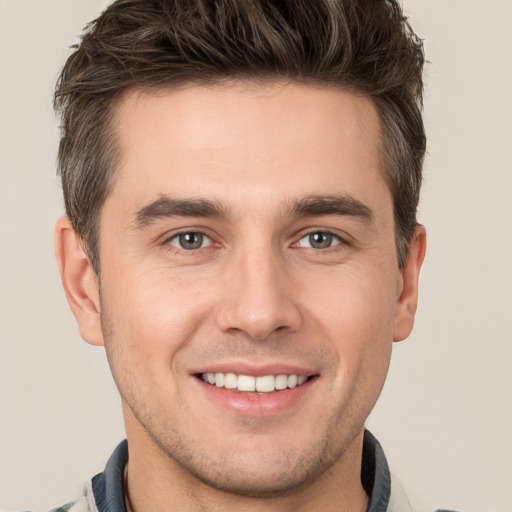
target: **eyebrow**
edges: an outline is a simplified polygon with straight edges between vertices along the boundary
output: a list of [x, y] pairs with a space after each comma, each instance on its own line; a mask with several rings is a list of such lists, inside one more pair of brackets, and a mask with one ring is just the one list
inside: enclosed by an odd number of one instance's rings
[[[141, 208], [135, 215], [133, 225], [134, 229], [143, 229], [159, 219], [175, 217], [220, 218], [225, 219], [231, 217], [229, 209], [216, 201], [202, 198], [194, 198], [186, 199], [172, 198], [166, 195], [161, 195], [154, 201]], [[325, 216], [344, 216], [357, 218], [370, 223], [374, 217], [372, 210], [362, 202], [350, 196], [332, 195], [313, 195], [290, 202], [285, 215], [292, 217]]]
[[148, 226], [157, 220], [162, 218], [179, 217], [201, 217], [224, 218], [230, 217], [227, 209], [218, 202], [206, 199], [184, 199], [172, 198], [162, 194], [158, 199], [141, 208], [135, 215], [135, 220], [133, 224], [135, 229], [142, 229]]
[[362, 202], [348, 195], [333, 195], [324, 196], [312, 195], [293, 202], [290, 208], [290, 216], [299, 216], [297, 217], [332, 215], [353, 217], [368, 222], [373, 221], [374, 217], [373, 210]]

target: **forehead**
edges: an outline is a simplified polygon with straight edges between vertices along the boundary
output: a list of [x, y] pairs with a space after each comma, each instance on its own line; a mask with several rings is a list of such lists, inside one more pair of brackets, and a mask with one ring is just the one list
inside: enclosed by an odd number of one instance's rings
[[354, 193], [353, 187], [363, 196], [375, 180], [381, 188], [379, 148], [380, 140], [379, 116], [371, 100], [360, 95], [333, 89], [281, 83], [258, 85], [232, 83], [212, 86], [190, 86], [175, 90], [163, 90], [147, 92], [133, 91], [126, 95], [115, 113], [121, 162], [113, 195], [133, 193], [147, 200], [159, 193], [194, 195], [205, 197], [214, 195], [219, 200], [234, 200], [235, 193], [243, 205], [243, 196], [288, 195], [288, 199], [307, 194]]

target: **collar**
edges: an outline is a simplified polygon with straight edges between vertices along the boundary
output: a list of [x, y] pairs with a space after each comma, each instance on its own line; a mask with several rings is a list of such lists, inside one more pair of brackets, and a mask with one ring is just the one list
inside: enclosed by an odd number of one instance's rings
[[124, 470], [128, 460], [128, 447], [127, 440], [123, 440], [117, 447], [107, 462], [104, 472], [97, 475], [92, 479], [92, 488], [98, 512], [127, 512], [125, 507], [124, 476]]
[[368, 503], [367, 512], [387, 512], [391, 493], [391, 476], [385, 455], [381, 445], [373, 435], [366, 429], [364, 433], [363, 445], [361, 475], [361, 481], [364, 488], [370, 498]]
[[[367, 512], [387, 512], [391, 491], [391, 478], [388, 465], [382, 447], [375, 437], [365, 429], [363, 445], [361, 477], [362, 484], [370, 498], [368, 505]], [[105, 471], [92, 478], [92, 488], [98, 512], [126, 512], [124, 485], [124, 470], [128, 460], [128, 445], [125, 439], [117, 447], [106, 464]]]

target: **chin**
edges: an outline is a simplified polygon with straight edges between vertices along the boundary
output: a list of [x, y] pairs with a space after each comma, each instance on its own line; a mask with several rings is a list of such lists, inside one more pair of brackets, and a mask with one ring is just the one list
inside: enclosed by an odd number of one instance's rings
[[300, 488], [305, 487], [317, 478], [322, 471], [317, 467], [308, 467], [298, 471], [289, 467], [279, 470], [275, 468], [265, 467], [237, 469], [227, 463], [221, 468], [214, 464], [209, 471], [195, 471], [189, 468], [190, 472], [200, 481], [212, 488], [231, 494], [248, 497], [267, 498], [285, 496], [297, 492]]
[[214, 453], [188, 453], [185, 446], [175, 446], [170, 450], [165, 450], [167, 456], [190, 476], [216, 490], [240, 496], [264, 498], [284, 496], [295, 493], [308, 486], [336, 463], [343, 456], [344, 448], [335, 448], [324, 440], [312, 443], [301, 453], [298, 449], [279, 450], [263, 449], [243, 450], [232, 445], [231, 451]]

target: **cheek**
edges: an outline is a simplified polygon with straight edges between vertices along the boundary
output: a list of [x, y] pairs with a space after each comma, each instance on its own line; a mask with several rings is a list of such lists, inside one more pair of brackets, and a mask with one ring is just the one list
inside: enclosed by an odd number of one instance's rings
[[383, 379], [387, 370], [392, 345], [395, 299], [395, 291], [393, 281], [376, 272], [370, 273], [352, 269], [352, 271], [340, 272], [324, 282], [316, 282], [321, 286], [310, 287], [309, 299], [303, 302], [309, 310], [308, 314], [321, 329], [339, 359], [340, 371], [340, 378], [356, 379], [356, 375], [361, 372], [372, 374], [368, 378]]
[[325, 327], [331, 327], [334, 332], [352, 332], [347, 341], [363, 338], [369, 340], [380, 337], [386, 333], [392, 336], [393, 320], [396, 301], [396, 285], [393, 280], [377, 272], [369, 273], [359, 269], [351, 268], [332, 273], [324, 279], [314, 278], [304, 282], [302, 302]]
[[124, 351], [137, 359], [137, 364], [140, 365], [153, 359], [153, 364], [169, 365], [169, 361], [173, 359], [175, 353], [188, 343], [200, 323], [206, 308], [206, 299], [201, 286], [196, 282], [183, 283], [179, 278], [170, 276], [168, 272], [157, 270], [151, 270], [130, 279], [121, 280], [117, 277], [116, 282], [106, 283], [105, 288], [109, 292], [104, 298], [110, 323], [118, 339], [117, 343], [122, 342]]

